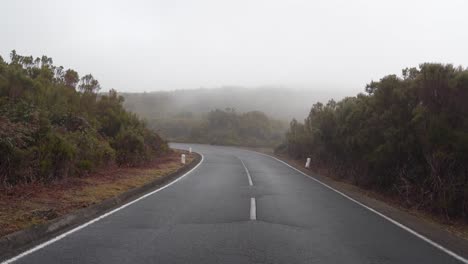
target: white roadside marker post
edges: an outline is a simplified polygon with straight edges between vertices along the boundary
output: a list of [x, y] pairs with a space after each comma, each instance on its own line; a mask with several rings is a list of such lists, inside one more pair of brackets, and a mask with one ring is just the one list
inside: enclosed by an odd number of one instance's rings
[[181, 163], [184, 164], [186, 163], [186, 159], [185, 154], [182, 154], [181, 157]]
[[307, 158], [305, 166], [305, 168], [310, 168], [310, 166], [311, 158]]
[[192, 154], [192, 149], [193, 148], [189, 147], [189, 154]]

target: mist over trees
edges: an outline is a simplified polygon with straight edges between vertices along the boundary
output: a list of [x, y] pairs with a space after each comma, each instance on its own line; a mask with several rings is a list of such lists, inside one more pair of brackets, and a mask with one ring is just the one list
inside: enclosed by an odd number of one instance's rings
[[12, 50], [9, 63], [0, 58], [0, 186], [6, 187], [21, 183], [46, 182], [72, 176], [81, 176], [95, 170], [115, 163], [125, 166], [137, 165], [167, 151], [169, 146], [157, 134], [153, 132], [134, 114], [127, 111], [122, 107], [124, 99], [113, 90], [108, 93], [97, 95], [101, 84], [90, 74], [80, 77], [76, 71], [53, 65], [52, 59], [46, 56], [35, 58], [31, 56], [21, 56]]
[[[125, 101], [124, 105], [127, 109], [136, 113], [147, 120], [149, 126], [169, 140], [181, 142], [192, 142], [229, 145], [258, 146], [275, 146], [282, 141], [287, 128], [288, 119], [296, 115], [304, 116], [303, 112], [309, 107], [310, 101], [320, 96], [310, 91], [296, 90], [267, 87], [252, 89], [237, 87], [225, 87], [216, 89], [180, 90], [165, 92], [139, 93], [124, 93]], [[328, 93], [321, 93], [322, 97]], [[294, 99], [294, 103], [287, 102]]]
[[331, 89], [318, 90], [308, 89], [300, 89], [281, 87], [270, 87], [248, 88], [231, 86], [211, 89], [177, 90], [173, 91], [163, 91], [144, 93], [122, 93], [125, 99], [124, 105], [127, 109], [136, 113], [147, 120], [171, 118], [178, 115], [190, 112], [194, 115], [200, 115], [216, 109], [232, 108], [239, 112], [260, 111], [275, 119], [285, 120], [289, 121], [293, 118], [301, 119], [306, 117], [306, 113], [310, 108], [311, 103], [327, 100], [330, 98], [340, 98], [344, 97], [344, 93]]
[[285, 133], [287, 129], [287, 122], [274, 119], [259, 111], [253, 111], [241, 113], [232, 108], [227, 108], [223, 110], [219, 109], [215, 109], [205, 113], [201, 113], [196, 115], [191, 112], [184, 112], [177, 114], [170, 118], [152, 119], [148, 121], [148, 126], [167, 139], [174, 142], [187, 142], [224, 145], [249, 146], [263, 147], [267, 146], [274, 147], [283, 141]]
[[313, 166], [317, 168], [327, 168], [334, 176], [351, 179], [357, 185], [368, 187], [399, 198], [404, 204], [427, 210], [449, 217], [461, 217], [468, 220], [468, 70], [450, 65], [434, 64], [427, 63], [417, 68], [404, 69], [401, 76], [389, 75], [376, 82], [371, 82], [366, 88], [366, 92], [338, 101], [332, 100], [325, 104], [315, 103], [304, 122], [292, 121], [284, 144], [276, 149], [280, 152], [287, 152], [291, 157], [303, 159], [311, 157]]
[[211, 111], [203, 118], [199, 124], [191, 128], [190, 134], [188, 136], [188, 141], [202, 143], [206, 143], [220, 145], [234, 145], [253, 146], [257, 147], [264, 146], [275, 146], [282, 140], [286, 129], [286, 125], [283, 121], [274, 120], [270, 118], [262, 112], [258, 111], [252, 111], [244, 113], [237, 113], [234, 109], [228, 108], [224, 110], [218, 109]]

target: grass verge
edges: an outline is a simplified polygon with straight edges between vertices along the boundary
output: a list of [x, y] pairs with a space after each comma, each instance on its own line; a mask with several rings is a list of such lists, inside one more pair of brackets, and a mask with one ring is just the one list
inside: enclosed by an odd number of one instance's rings
[[[317, 179], [317, 175], [321, 175], [320, 180], [337, 189], [344, 192], [349, 195], [354, 193], [358, 193], [364, 196], [384, 203], [392, 207], [416, 217], [420, 220], [435, 226], [452, 234], [468, 241], [468, 224], [461, 219], [448, 219], [442, 216], [431, 213], [420, 209], [414, 206], [408, 205], [404, 203], [401, 198], [377, 192], [379, 191], [362, 188], [352, 183], [351, 180], [336, 177], [325, 168], [315, 168], [313, 167], [308, 170], [303, 168], [306, 161], [293, 160], [283, 155], [273, 155], [285, 161], [299, 169], [312, 172]], [[371, 201], [368, 200], [364, 202], [373, 208], [373, 205]]]
[[[184, 166], [180, 163], [180, 157], [181, 151], [175, 151], [165, 156], [157, 158], [144, 166], [133, 168], [110, 168], [79, 178], [71, 178], [48, 184], [36, 183], [14, 187], [9, 189], [0, 190], [0, 237], [39, 224], [43, 224], [51, 220], [79, 209], [84, 208], [125, 192], [134, 188], [142, 186], [155, 180], [166, 176], [177, 170]], [[195, 155], [187, 155], [187, 165], [194, 161]]]
[[[315, 168], [312, 163], [312, 168], [308, 169], [304, 169], [305, 160], [297, 160], [289, 158], [287, 155], [283, 155], [275, 154], [272, 148], [245, 148], [247, 149], [273, 156], [285, 161], [304, 172], [312, 172], [316, 178], [333, 187], [347, 194], [356, 197], [352, 194], [358, 194], [362, 196], [356, 199], [362, 201], [362, 197], [366, 197], [378, 201], [382, 202], [389, 206], [418, 218], [419, 220], [430, 224], [448, 232], [458, 237], [468, 241], [468, 223], [467, 223], [461, 219], [450, 219], [422, 210], [410, 205], [406, 205], [400, 198], [380, 193], [375, 190], [364, 189], [352, 183], [350, 180], [336, 177], [326, 168]], [[363, 203], [366, 203], [373, 208], [372, 200], [367, 200]]]

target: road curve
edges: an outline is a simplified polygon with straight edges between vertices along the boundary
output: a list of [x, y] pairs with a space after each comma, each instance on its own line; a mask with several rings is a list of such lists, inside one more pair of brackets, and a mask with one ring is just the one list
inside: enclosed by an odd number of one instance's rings
[[[136, 202], [47, 246], [17, 259], [14, 263], [132, 263], [289, 263], [461, 263], [460, 261], [366, 209], [301, 174], [273, 158], [237, 148], [200, 145], [189, 145], [196, 151], [204, 155], [204, 160], [196, 169], [173, 185]], [[177, 148], [189, 149], [187, 144], [172, 144]]]

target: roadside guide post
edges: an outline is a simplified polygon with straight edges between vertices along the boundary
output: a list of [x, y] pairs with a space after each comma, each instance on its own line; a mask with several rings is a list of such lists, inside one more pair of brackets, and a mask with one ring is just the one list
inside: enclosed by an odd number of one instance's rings
[[305, 168], [310, 168], [310, 166], [311, 158], [307, 158], [305, 166]]
[[181, 157], [181, 163], [184, 164], [186, 163], [186, 159], [185, 154], [182, 154]]

